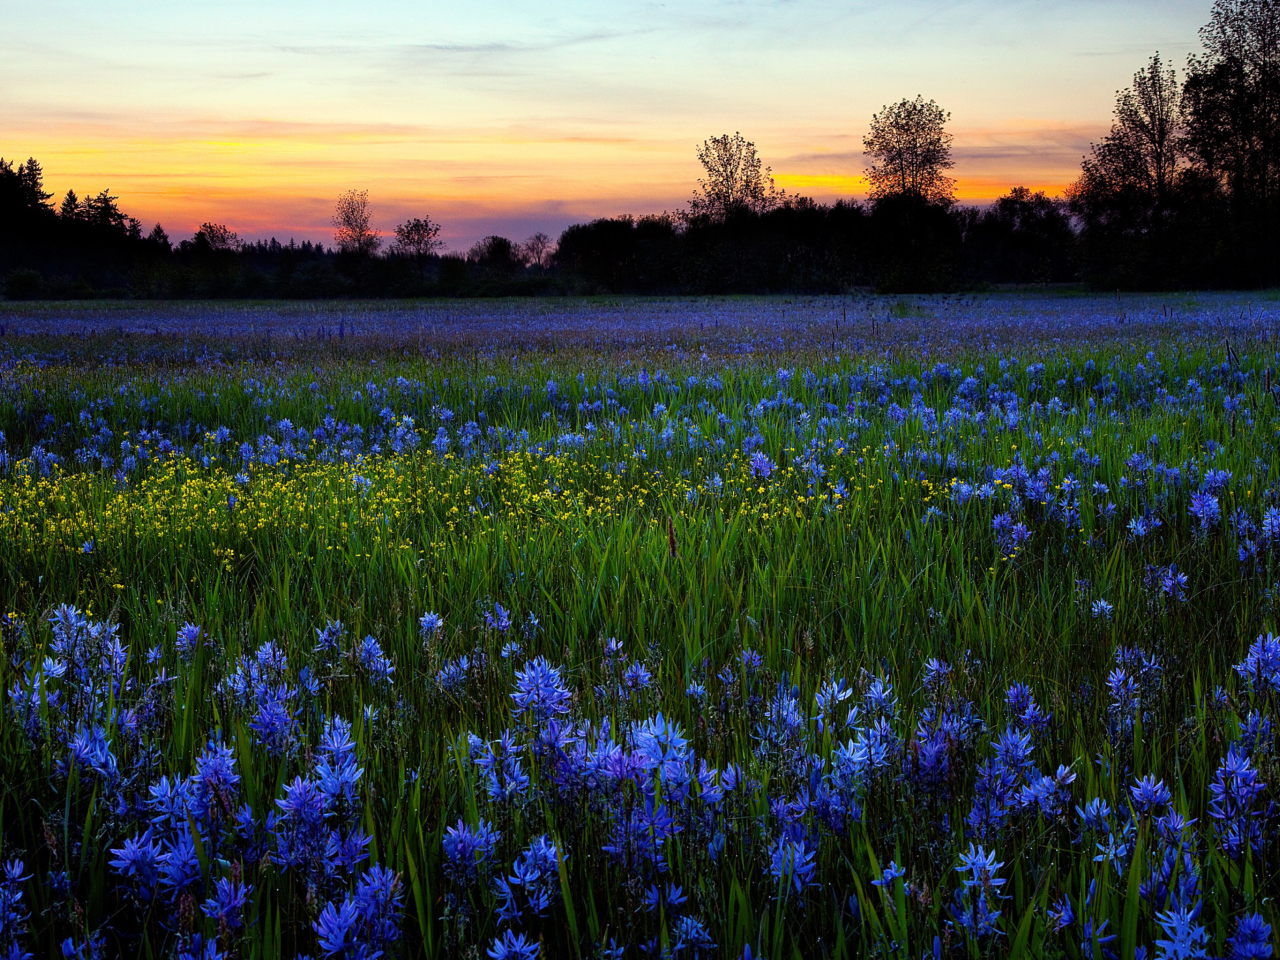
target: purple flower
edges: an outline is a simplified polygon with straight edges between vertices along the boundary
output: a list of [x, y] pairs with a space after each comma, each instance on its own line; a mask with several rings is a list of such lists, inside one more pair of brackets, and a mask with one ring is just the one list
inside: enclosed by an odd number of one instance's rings
[[1186, 574], [1178, 571], [1176, 564], [1171, 564], [1168, 569], [1161, 574], [1160, 582], [1163, 593], [1175, 601], [1185, 601], [1188, 582], [1188, 578]]
[[1219, 502], [1216, 497], [1207, 492], [1200, 492], [1192, 495], [1190, 510], [1191, 515], [1199, 521], [1201, 531], [1206, 533], [1219, 522], [1221, 514]]
[[1142, 815], [1151, 814], [1171, 803], [1172, 798], [1170, 790], [1161, 780], [1157, 781], [1153, 774], [1146, 777], [1139, 779], [1131, 789], [1131, 793], [1135, 810]]
[[775, 464], [761, 451], [757, 451], [750, 456], [749, 465], [752, 476], [761, 479], [769, 479], [775, 468]]
[[1264, 636], [1259, 636], [1250, 647], [1245, 659], [1234, 666], [1235, 671], [1243, 678], [1250, 691], [1262, 695], [1280, 690], [1280, 638], [1269, 633]]
[[159, 870], [160, 846], [153, 841], [150, 829], [144, 833], [125, 840], [122, 846], [111, 850], [110, 865], [114, 871], [124, 877], [137, 892], [140, 899], [145, 903], [150, 901], [160, 878]]
[[374, 683], [389, 683], [395, 668], [384, 653], [378, 640], [371, 636], [366, 636], [360, 643], [357, 650], [357, 658], [362, 668]]
[[1201, 911], [1201, 905], [1198, 899], [1192, 907], [1179, 906], [1162, 913], [1157, 913], [1156, 918], [1169, 939], [1155, 941], [1162, 959], [1206, 957], [1207, 932], [1205, 927], [1194, 923]]
[[510, 611], [495, 602], [493, 611], [484, 614], [486, 628], [505, 634], [512, 626]]
[[354, 896], [355, 903], [364, 923], [367, 939], [374, 945], [381, 948], [399, 940], [402, 909], [402, 890], [399, 876], [384, 866], [376, 864], [360, 876]]
[[313, 925], [318, 937], [320, 948], [325, 958], [342, 957], [354, 957], [357, 946], [357, 928], [360, 918], [359, 911], [353, 898], [349, 897], [340, 904], [330, 903], [326, 905], [319, 918]]

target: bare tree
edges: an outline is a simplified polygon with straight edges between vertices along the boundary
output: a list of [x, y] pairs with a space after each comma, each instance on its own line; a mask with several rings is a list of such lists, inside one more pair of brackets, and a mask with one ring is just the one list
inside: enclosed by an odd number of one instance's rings
[[395, 252], [414, 260], [417, 264], [420, 272], [420, 280], [425, 280], [425, 262], [434, 251], [442, 246], [442, 242], [438, 238], [441, 226], [427, 217], [409, 219], [395, 227]]
[[760, 213], [775, 206], [783, 199], [783, 193], [778, 191], [771, 176], [771, 168], [763, 168], [753, 142], [745, 140], [739, 132], [731, 136], [726, 134], [706, 140], [697, 151], [697, 155], [706, 172], [706, 177], [698, 179], [698, 187], [690, 201], [688, 214], [690, 218], [705, 217], [722, 221], [735, 212], [747, 211]]
[[341, 251], [361, 259], [373, 255], [381, 245], [381, 241], [371, 226], [371, 216], [367, 190], [356, 190], [352, 189], [339, 196], [332, 221], [335, 228], [335, 242]]
[[867, 170], [871, 199], [878, 200], [893, 196], [907, 196], [930, 203], [948, 205], [954, 202], [954, 181], [942, 172], [954, 166], [951, 156], [952, 136], [944, 130], [951, 115], [931, 100], [926, 102], [919, 95], [914, 101], [905, 99], [892, 106], [887, 105], [872, 117], [870, 130], [863, 140], [865, 152], [872, 162]]
[[544, 233], [537, 232], [520, 245], [520, 253], [527, 264], [544, 269], [549, 266], [554, 250], [554, 244], [550, 237]]

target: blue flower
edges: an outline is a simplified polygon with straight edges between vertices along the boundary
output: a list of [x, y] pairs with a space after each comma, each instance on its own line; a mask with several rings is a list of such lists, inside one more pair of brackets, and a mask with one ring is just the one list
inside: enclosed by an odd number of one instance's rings
[[328, 621], [323, 628], [316, 628], [317, 638], [315, 651], [323, 655], [332, 654], [338, 650], [345, 629], [341, 621]]
[[459, 820], [456, 826], [446, 828], [442, 844], [446, 859], [444, 866], [445, 875], [451, 880], [464, 886], [472, 885], [487, 868], [497, 846], [499, 835], [482, 817], [476, 827], [472, 827]]
[[376, 683], [389, 683], [391, 676], [395, 669], [388, 657], [384, 654], [379, 641], [371, 636], [367, 636], [360, 642], [357, 652], [357, 659], [363, 669], [372, 681]]
[[5, 863], [0, 881], [0, 959], [5, 960], [30, 960], [32, 955], [24, 950], [18, 941], [26, 935], [30, 912], [23, 902], [23, 885], [31, 876], [23, 874], [24, 862], [13, 858]]
[[111, 850], [110, 865], [114, 871], [126, 879], [144, 903], [150, 902], [160, 878], [160, 863], [161, 847], [152, 840], [151, 829], [142, 834], [125, 840], [122, 846]]
[[1153, 774], [1138, 780], [1130, 789], [1135, 809], [1139, 814], [1150, 814], [1155, 812], [1160, 808], [1168, 805], [1172, 799], [1171, 791], [1164, 784], [1162, 780], [1157, 781]]
[[220, 929], [239, 930], [243, 922], [243, 912], [252, 889], [238, 880], [224, 877], [217, 882], [213, 896], [205, 900], [202, 906], [202, 912], [217, 923]]
[[1168, 939], [1156, 940], [1160, 960], [1186, 960], [1186, 958], [1207, 958], [1207, 932], [1205, 926], [1194, 924], [1201, 911], [1201, 905], [1198, 900], [1191, 908], [1179, 906], [1165, 912], [1157, 913], [1156, 918]]
[[484, 613], [485, 624], [487, 628], [505, 634], [512, 626], [510, 612], [500, 604], [495, 602], [493, 611]]
[[567, 712], [571, 694], [564, 683], [559, 667], [553, 667], [544, 657], [539, 656], [527, 664], [516, 673], [516, 691], [510, 695], [514, 703], [513, 714], [518, 718], [528, 712], [536, 722], [542, 723], [553, 716]]
[[313, 927], [317, 934], [321, 951], [326, 958], [343, 957], [355, 958], [357, 945], [357, 927], [360, 920], [360, 914], [353, 898], [349, 897], [339, 904], [331, 903], [327, 904]]
[[384, 866], [376, 864], [360, 876], [353, 899], [362, 919], [368, 940], [380, 950], [399, 939], [402, 908], [402, 891], [400, 877]]
[[194, 656], [200, 645], [202, 637], [202, 628], [192, 623], [184, 623], [183, 627], [178, 630], [175, 642], [175, 649], [181, 659], [185, 662], [189, 662]]
[[425, 639], [429, 639], [439, 632], [443, 626], [443, 618], [439, 615], [433, 612], [426, 612], [419, 620], [419, 628], [420, 636]]
[[1239, 920], [1235, 936], [1228, 941], [1231, 948], [1230, 960], [1258, 960], [1271, 957], [1273, 953], [1273, 948], [1270, 942], [1271, 928], [1258, 913], [1244, 914]]
[[530, 941], [523, 933], [516, 933], [508, 929], [499, 937], [493, 940], [486, 954], [493, 960], [536, 960], [540, 951], [539, 945], [535, 942]]
[[872, 881], [872, 885], [883, 888], [892, 888], [895, 880], [906, 875], [906, 871], [898, 867], [894, 861], [892, 861], [884, 868], [880, 878]]
[[1280, 690], [1280, 638], [1270, 633], [1258, 637], [1250, 647], [1244, 660], [1234, 666], [1235, 671], [1242, 677], [1250, 691], [1262, 695]]
[[783, 837], [776, 842], [771, 851], [769, 872], [776, 883], [785, 891], [793, 886], [797, 894], [813, 884], [813, 877], [816, 871], [815, 852], [809, 848], [803, 839], [796, 841]]

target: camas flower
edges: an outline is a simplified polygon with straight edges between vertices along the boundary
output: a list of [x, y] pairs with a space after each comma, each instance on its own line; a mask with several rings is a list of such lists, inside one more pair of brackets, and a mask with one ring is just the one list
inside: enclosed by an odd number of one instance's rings
[[883, 888], [892, 889], [895, 880], [906, 875], [906, 871], [896, 865], [895, 861], [891, 861], [883, 870], [880, 878], [872, 881], [872, 885]]
[[1231, 951], [1229, 960], [1258, 960], [1271, 957], [1273, 953], [1273, 948], [1270, 942], [1271, 928], [1259, 913], [1243, 914], [1238, 923], [1235, 936], [1228, 941]]
[[536, 960], [540, 951], [539, 945], [535, 942], [529, 940], [525, 934], [508, 930], [493, 940], [487, 952], [487, 956], [493, 960]]
[[360, 642], [357, 652], [357, 658], [361, 667], [374, 683], [389, 683], [391, 676], [395, 669], [389, 658], [385, 655], [378, 640], [371, 636], [367, 636]]
[[190, 623], [184, 623], [183, 627], [178, 630], [175, 642], [175, 649], [180, 658], [185, 662], [190, 662], [199, 648], [202, 637], [202, 629], [197, 625]]
[[443, 618], [434, 612], [426, 612], [419, 620], [419, 628], [420, 636], [424, 639], [429, 639], [441, 630], [443, 626]]
[[805, 840], [792, 840], [782, 837], [773, 846], [770, 856], [769, 874], [784, 893], [793, 888], [796, 893], [801, 893], [814, 882], [813, 877], [816, 871], [815, 851], [809, 848]]
[[542, 722], [553, 716], [568, 712], [571, 695], [562, 678], [560, 668], [554, 667], [543, 657], [539, 656], [517, 671], [515, 692], [510, 695], [514, 703], [513, 714], [518, 718], [529, 712], [536, 722]]
[[1165, 912], [1157, 913], [1156, 918], [1168, 939], [1157, 939], [1156, 944], [1161, 960], [1183, 960], [1183, 958], [1207, 958], [1207, 932], [1205, 927], [1194, 923], [1201, 911], [1201, 903], [1197, 900], [1192, 907], [1178, 906]]
[[1138, 780], [1130, 789], [1133, 801], [1134, 808], [1140, 815], [1155, 814], [1159, 809], [1168, 805], [1172, 800], [1171, 792], [1162, 780], [1157, 780], [1153, 774]]
[[463, 886], [471, 886], [487, 868], [498, 843], [499, 835], [482, 817], [476, 826], [472, 827], [459, 820], [456, 826], [447, 828], [441, 844], [446, 858], [444, 869], [446, 877]]
[[215, 921], [221, 929], [237, 931], [241, 928], [243, 921], [243, 912], [253, 888], [235, 879], [223, 877], [216, 883], [213, 896], [205, 900], [201, 908], [205, 916]]

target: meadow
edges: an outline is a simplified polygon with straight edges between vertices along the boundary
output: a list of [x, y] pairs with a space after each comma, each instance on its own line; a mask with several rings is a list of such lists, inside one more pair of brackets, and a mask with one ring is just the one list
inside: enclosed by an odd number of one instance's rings
[[1280, 305], [1265, 295], [1098, 297], [1015, 293], [978, 296], [306, 304], [0, 304], [0, 957], [625, 958], [1270, 957], [1280, 921], [1280, 717], [1280, 452]]

